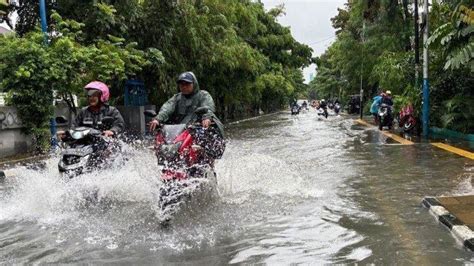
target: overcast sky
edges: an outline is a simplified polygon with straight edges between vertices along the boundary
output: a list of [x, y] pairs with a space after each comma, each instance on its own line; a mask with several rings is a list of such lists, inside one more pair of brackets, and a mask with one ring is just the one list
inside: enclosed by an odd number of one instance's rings
[[[264, 4], [266, 9], [269, 9], [283, 3], [285, 6], [285, 11], [286, 15], [281, 17], [278, 19], [281, 24], [286, 26], [290, 26], [292, 34], [297, 41], [309, 45], [313, 50], [313, 56], [317, 56], [323, 53], [326, 49], [335, 39], [335, 31], [332, 27], [330, 19], [336, 15], [338, 6], [342, 8], [347, 0], [260, 0]], [[309, 74], [315, 72], [315, 66], [313, 65], [304, 70], [305, 79], [308, 80]]]

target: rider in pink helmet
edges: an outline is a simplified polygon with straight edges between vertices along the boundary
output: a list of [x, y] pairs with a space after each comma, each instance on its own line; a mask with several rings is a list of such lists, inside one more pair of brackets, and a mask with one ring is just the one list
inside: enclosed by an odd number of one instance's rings
[[[98, 129], [103, 130], [103, 134], [108, 137], [115, 136], [124, 130], [124, 121], [119, 111], [114, 107], [107, 104], [110, 95], [108, 86], [102, 82], [98, 81], [94, 81], [87, 84], [84, 88], [87, 93], [88, 106], [81, 109], [75, 118], [72, 124], [73, 128], [82, 126], [95, 128]], [[105, 117], [112, 117], [114, 122], [110, 125], [103, 125], [101, 120]], [[60, 131], [58, 135], [61, 139], [64, 135], [64, 132]]]

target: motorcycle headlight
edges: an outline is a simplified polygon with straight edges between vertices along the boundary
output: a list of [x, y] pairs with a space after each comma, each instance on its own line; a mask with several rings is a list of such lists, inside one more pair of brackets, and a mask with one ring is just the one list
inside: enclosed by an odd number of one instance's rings
[[160, 162], [161, 161], [171, 161], [178, 157], [179, 153], [179, 149], [181, 145], [181, 143], [178, 143], [174, 144], [165, 144], [161, 145], [157, 153]]

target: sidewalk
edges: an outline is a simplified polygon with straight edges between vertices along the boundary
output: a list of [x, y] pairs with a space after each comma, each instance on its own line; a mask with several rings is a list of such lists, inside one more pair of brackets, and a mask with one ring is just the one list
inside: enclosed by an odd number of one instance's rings
[[[448, 141], [436, 139], [430, 139], [429, 142], [433, 146], [469, 159], [474, 160], [474, 152], [471, 152], [470, 146], [463, 142], [457, 142], [453, 143], [451, 142], [445, 143]], [[388, 131], [382, 130], [381, 133], [403, 145], [412, 145], [416, 143], [411, 140], [415, 140], [418, 138], [412, 139], [409, 140], [398, 135], [399, 133], [393, 131]], [[355, 122], [368, 127], [372, 127], [376, 128], [376, 125], [366, 119], [360, 120], [362, 119], [356, 119]]]

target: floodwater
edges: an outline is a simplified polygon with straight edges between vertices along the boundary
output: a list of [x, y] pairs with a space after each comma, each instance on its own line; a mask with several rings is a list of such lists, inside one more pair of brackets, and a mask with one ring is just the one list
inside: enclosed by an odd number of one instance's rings
[[[210, 265], [263, 263], [271, 265], [296, 263], [311, 264], [334, 263], [419, 264], [459, 264], [474, 263], [474, 253], [465, 250], [420, 204], [424, 196], [473, 194], [474, 162], [423, 143], [407, 146], [398, 145], [375, 130], [357, 126], [351, 117], [331, 115], [327, 120], [319, 118], [314, 111], [293, 117], [284, 112], [232, 124], [227, 129], [228, 144], [224, 158], [216, 164], [220, 195], [220, 199], [183, 214], [175, 219], [169, 228], [163, 228], [158, 224], [157, 210], [158, 172], [153, 154], [149, 151], [128, 148], [129, 160], [117, 163], [113, 169], [85, 175], [67, 182], [59, 178], [56, 166], [58, 158], [48, 159], [44, 171], [21, 168], [14, 169], [16, 176], [8, 179], [0, 188], [0, 263], [64, 263], [177, 264]], [[84, 201], [84, 191], [99, 190], [100, 203], [91, 205]]]

